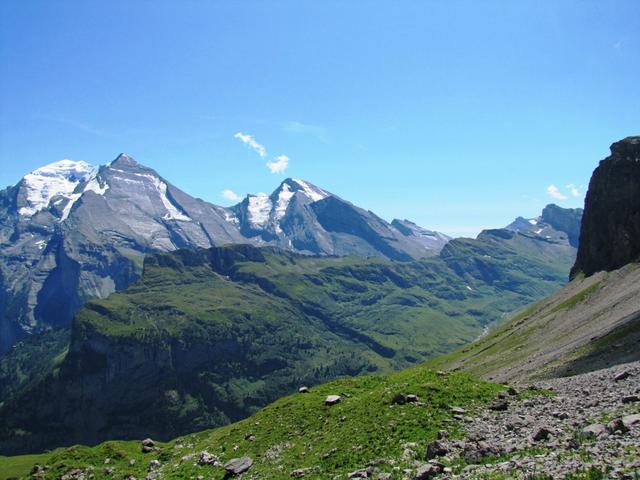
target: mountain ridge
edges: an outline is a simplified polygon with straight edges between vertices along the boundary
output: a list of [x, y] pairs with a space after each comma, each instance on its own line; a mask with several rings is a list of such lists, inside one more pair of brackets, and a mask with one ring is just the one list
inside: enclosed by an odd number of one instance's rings
[[[83, 162], [64, 160], [34, 170], [14, 186], [0, 191], [0, 352], [4, 352], [19, 339], [35, 331], [70, 323], [74, 313], [90, 298], [102, 298], [129, 285], [140, 276], [144, 254], [153, 251], [169, 251], [181, 248], [208, 248], [229, 243], [249, 243], [258, 246], [272, 245], [285, 249], [311, 254], [375, 256], [407, 261], [437, 254], [449, 238], [441, 235], [428, 244], [416, 237], [403, 235], [391, 225], [373, 214], [303, 180], [285, 179], [270, 197], [250, 195], [233, 207], [221, 207], [190, 196], [147, 167], [125, 154], [121, 154], [109, 164], [96, 167]], [[340, 225], [335, 218], [349, 214], [350, 223]], [[54, 298], [61, 304], [58, 308], [51, 303]]]

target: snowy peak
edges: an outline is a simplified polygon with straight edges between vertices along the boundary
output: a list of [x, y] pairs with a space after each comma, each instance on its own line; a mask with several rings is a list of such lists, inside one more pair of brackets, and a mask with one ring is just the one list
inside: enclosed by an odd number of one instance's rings
[[30, 217], [42, 210], [47, 209], [54, 198], [60, 197], [58, 201], [71, 198], [79, 184], [89, 179], [96, 171], [95, 167], [83, 161], [76, 161], [65, 159], [39, 168], [26, 175], [21, 182], [21, 187], [24, 197], [24, 203], [18, 211], [19, 215]]
[[294, 191], [298, 191], [307, 197], [308, 197], [311, 202], [319, 201], [332, 195], [331, 194], [320, 188], [306, 181], [300, 179], [288, 178], [282, 184], [288, 184]]

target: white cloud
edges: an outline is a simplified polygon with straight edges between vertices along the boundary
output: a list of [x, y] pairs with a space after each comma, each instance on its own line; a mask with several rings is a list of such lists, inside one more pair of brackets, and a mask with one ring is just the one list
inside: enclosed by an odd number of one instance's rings
[[265, 165], [270, 169], [271, 173], [283, 173], [286, 169], [288, 167], [289, 159], [286, 155], [280, 155], [274, 160], [270, 161]]
[[232, 201], [236, 201], [236, 202], [241, 200], [241, 197], [233, 191], [228, 189], [226, 189], [222, 191], [222, 196], [226, 199]]
[[551, 184], [547, 189], [547, 194], [553, 198], [559, 200], [565, 200], [569, 198], [566, 195], [562, 194], [558, 188], [558, 187], [553, 184]]
[[575, 184], [569, 184], [565, 186], [569, 189], [570, 194], [574, 197], [579, 197], [582, 195], [581, 194], [578, 188]]
[[267, 157], [267, 152], [265, 147], [257, 142], [251, 135], [245, 134], [239, 132], [234, 135], [234, 137], [250, 147], [252, 149], [262, 158]]

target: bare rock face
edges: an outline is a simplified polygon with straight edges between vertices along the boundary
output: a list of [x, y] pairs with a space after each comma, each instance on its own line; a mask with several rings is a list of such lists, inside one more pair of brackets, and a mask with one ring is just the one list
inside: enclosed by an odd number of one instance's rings
[[611, 155], [602, 161], [593, 173], [586, 198], [584, 215], [581, 228], [580, 241], [576, 262], [571, 272], [572, 278], [581, 273], [588, 276], [602, 270], [610, 271], [621, 267], [640, 258], [640, 135], [626, 138], [611, 145]]

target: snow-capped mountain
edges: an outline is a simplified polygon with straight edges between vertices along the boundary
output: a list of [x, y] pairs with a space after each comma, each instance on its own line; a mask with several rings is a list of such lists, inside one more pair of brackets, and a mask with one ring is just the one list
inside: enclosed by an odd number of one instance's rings
[[242, 202], [230, 208], [220, 207], [192, 197], [174, 186], [154, 171], [121, 154], [109, 164], [97, 167], [79, 161], [63, 160], [40, 168], [28, 174], [16, 185], [0, 192], [0, 353], [26, 334], [51, 326], [68, 324], [77, 310], [87, 299], [103, 297], [126, 287], [140, 276], [144, 254], [150, 251], [168, 251], [180, 248], [208, 247], [230, 243], [249, 243], [262, 246], [268, 245], [310, 254], [375, 256], [399, 260], [409, 260], [436, 255], [449, 238], [437, 233], [429, 243], [419, 226], [408, 230], [403, 223], [390, 224], [373, 214], [303, 180], [285, 179], [272, 194], [248, 195]]
[[566, 209], [553, 204], [545, 206], [540, 217], [530, 218], [518, 217], [516, 220], [506, 227], [506, 229], [520, 233], [524, 235], [528, 235], [551, 242], [566, 242], [576, 249], [578, 246], [583, 209]]

